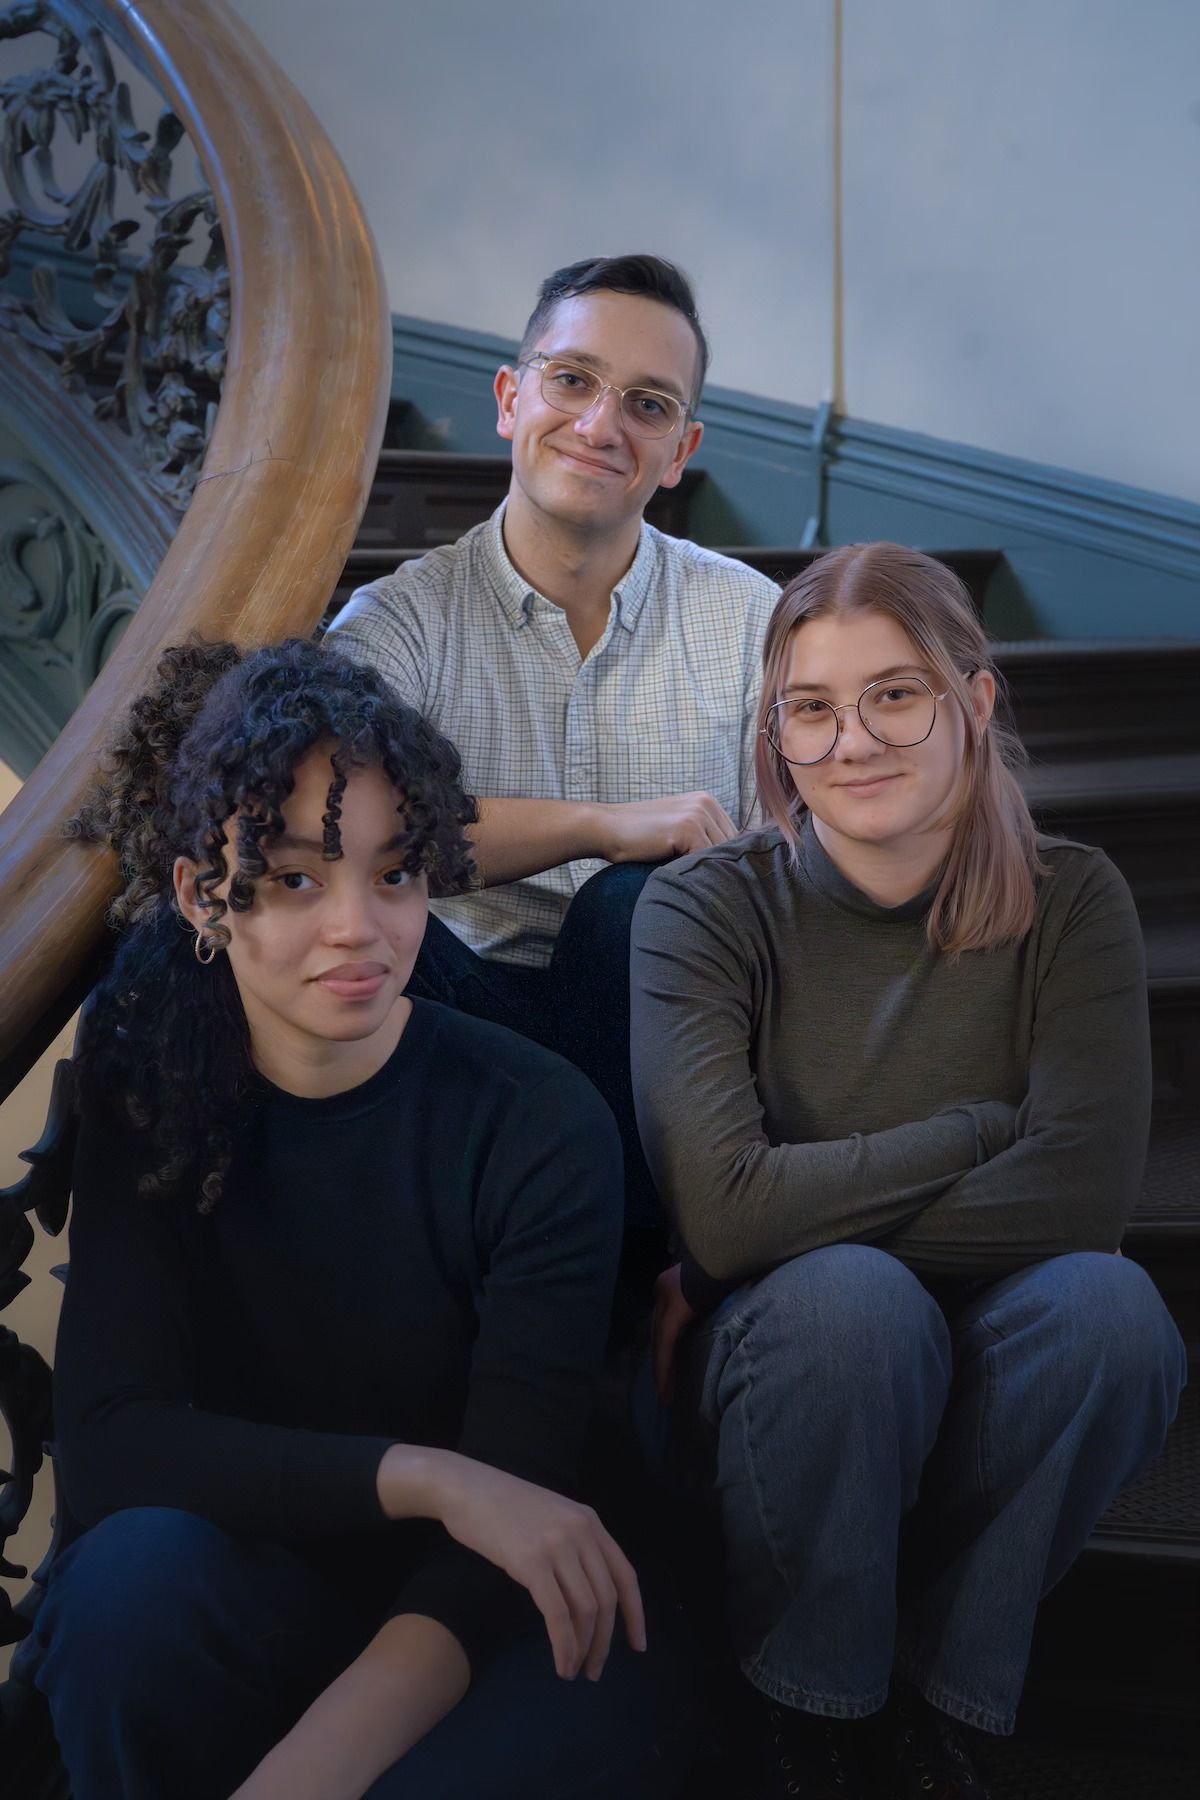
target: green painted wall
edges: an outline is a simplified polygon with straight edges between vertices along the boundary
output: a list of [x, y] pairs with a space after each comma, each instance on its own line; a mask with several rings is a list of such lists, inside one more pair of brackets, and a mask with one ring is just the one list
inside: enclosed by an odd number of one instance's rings
[[[695, 505], [694, 535], [714, 547], [799, 545], [818, 521], [817, 541], [829, 545], [887, 536], [931, 549], [998, 549], [1008, 560], [987, 593], [988, 622], [996, 637], [1200, 637], [1200, 506], [1133, 488], [854, 419], [820, 420], [816, 410], [713, 388], [706, 392], [701, 412], [707, 431], [695, 463], [709, 478]], [[500, 453], [491, 383], [496, 367], [516, 354], [513, 341], [395, 315], [393, 396], [410, 402], [397, 443], [478, 454]]]
[[[930, 548], [998, 549], [1008, 559], [986, 597], [989, 623], [997, 637], [1200, 637], [1200, 505], [962, 445], [852, 419], [822, 420], [816, 409], [715, 388], [707, 390], [702, 411], [707, 433], [696, 463], [709, 476], [694, 505], [694, 535], [711, 546], [797, 545], [810, 539], [831, 544], [887, 536]], [[516, 353], [510, 339], [395, 315], [393, 395], [409, 403], [394, 440], [406, 447], [503, 454], [504, 444], [495, 436], [491, 386], [496, 367]], [[50, 252], [71, 305], [83, 305], [70, 257]]]

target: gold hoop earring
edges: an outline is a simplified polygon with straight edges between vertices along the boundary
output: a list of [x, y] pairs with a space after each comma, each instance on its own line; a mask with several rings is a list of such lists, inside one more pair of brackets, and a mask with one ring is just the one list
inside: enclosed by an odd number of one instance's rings
[[205, 936], [201, 931], [197, 930], [193, 944], [194, 954], [198, 962], [205, 966], [211, 964], [218, 952], [220, 947], [214, 939]]

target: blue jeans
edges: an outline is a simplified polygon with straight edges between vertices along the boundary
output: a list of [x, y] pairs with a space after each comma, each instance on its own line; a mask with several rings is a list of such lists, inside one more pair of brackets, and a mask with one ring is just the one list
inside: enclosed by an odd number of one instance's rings
[[[36, 1683], [47, 1696], [75, 1800], [225, 1800], [314, 1698], [364, 1648], [382, 1609], [356, 1584], [322, 1573], [282, 1544], [236, 1539], [191, 1514], [161, 1507], [118, 1512], [92, 1529], [54, 1561], [35, 1629], [41, 1644]], [[369, 1800], [666, 1800], [681, 1787], [697, 1732], [689, 1657], [680, 1618], [648, 1594], [648, 1653], [629, 1652], [619, 1621], [608, 1663], [599, 1683], [558, 1679], [544, 1633], [519, 1640], [485, 1670], [456, 1709], [369, 1789]]]
[[1090, 1252], [1057, 1257], [985, 1286], [960, 1284], [937, 1299], [901, 1262], [875, 1247], [840, 1245], [802, 1255], [728, 1297], [685, 1341], [679, 1370], [676, 1438], [715, 1490], [727, 1555], [729, 1616], [740, 1665], [754, 1687], [785, 1705], [832, 1717], [865, 1717], [884, 1705], [893, 1668], [945, 1713], [995, 1734], [1012, 1732], [1039, 1600], [1069, 1567], [1109, 1502], [1160, 1450], [1187, 1374], [1183, 1347], [1166, 1307], [1142, 1268], [1122, 1258]]
[[663, 1221], [639, 1139], [631, 1089], [629, 1042], [629, 935], [634, 907], [653, 864], [613, 864], [585, 881], [568, 909], [548, 969], [534, 970], [480, 957], [433, 915], [407, 992], [506, 1026], [564, 1056], [590, 1078], [614, 1113], [621, 1135], [625, 1158], [627, 1223], [635, 1229], [658, 1229]]

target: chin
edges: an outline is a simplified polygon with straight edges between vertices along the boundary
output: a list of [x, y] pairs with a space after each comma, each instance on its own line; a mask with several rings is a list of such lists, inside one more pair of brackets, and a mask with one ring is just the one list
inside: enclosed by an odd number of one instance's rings
[[310, 1014], [305, 1023], [305, 1028], [315, 1036], [332, 1043], [353, 1043], [368, 1039], [383, 1028], [391, 1016], [399, 998], [398, 993], [376, 995], [371, 1002], [347, 1005], [336, 1013], [333, 1008], [314, 1016]]
[[335, 1041], [344, 1042], [358, 1042], [371, 1037], [385, 1025], [391, 1009], [389, 1011], [371, 1019], [363, 1018], [346, 1020], [343, 1026], [327, 1034]]
[[555, 458], [555, 467], [547, 479], [539, 484], [532, 497], [547, 516], [572, 524], [607, 523], [621, 520], [638, 507], [637, 498], [615, 484], [602, 478], [592, 478], [582, 471], [575, 472]]
[[825, 826], [847, 840], [875, 844], [883, 844], [906, 837], [916, 828], [919, 822], [899, 814], [885, 803], [876, 808], [869, 802], [856, 802], [851, 808], [833, 807], [827, 809], [813, 808], [814, 814]]
[[618, 497], [624, 501], [624, 494], [619, 496], [614, 484], [591, 478], [584, 473], [574, 473], [565, 465], [556, 470], [556, 479], [546, 484], [547, 498], [559, 512], [591, 516], [619, 511]]

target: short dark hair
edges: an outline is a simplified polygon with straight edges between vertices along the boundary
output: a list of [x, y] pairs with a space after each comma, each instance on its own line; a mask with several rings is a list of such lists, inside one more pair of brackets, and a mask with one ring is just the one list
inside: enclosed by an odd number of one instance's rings
[[687, 275], [673, 263], [648, 253], [615, 257], [595, 257], [582, 260], [552, 272], [541, 284], [537, 303], [522, 334], [520, 354], [522, 360], [531, 352], [561, 300], [598, 292], [612, 292], [650, 298], [680, 313], [691, 326], [697, 345], [697, 370], [690, 401], [690, 410], [694, 412], [699, 404], [710, 357], [709, 346], [701, 325], [692, 288]]

